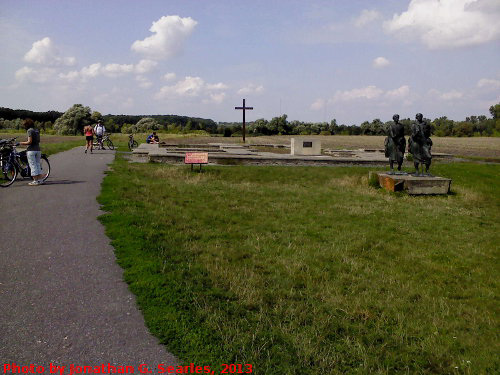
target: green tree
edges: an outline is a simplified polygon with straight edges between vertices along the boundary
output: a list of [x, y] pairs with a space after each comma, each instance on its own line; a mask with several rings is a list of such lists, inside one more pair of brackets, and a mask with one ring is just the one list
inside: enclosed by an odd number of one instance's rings
[[75, 135], [83, 132], [84, 127], [92, 122], [91, 117], [91, 111], [90, 107], [85, 107], [81, 104], [75, 104], [70, 108], [60, 117], [55, 121], [54, 128], [57, 134], [66, 135]]
[[103, 117], [101, 113], [97, 111], [93, 111], [95, 112], [92, 112], [91, 118], [94, 123], [101, 122], [103, 121]]
[[495, 105], [490, 107], [489, 110], [490, 113], [493, 118], [493, 119], [497, 120], [500, 119], [500, 103], [499, 103]]
[[441, 137], [446, 136], [451, 136], [453, 135], [454, 125], [455, 124], [453, 120], [448, 119], [446, 116], [441, 116], [443, 117], [437, 118], [430, 124], [432, 125], [434, 134]]
[[[111, 133], [120, 131], [120, 128], [117, 126], [112, 118], [106, 118], [108, 119], [104, 120], [104, 124], [106, 131]], [[96, 113], [95, 111], [94, 113]]]
[[147, 132], [151, 130], [158, 130], [160, 127], [159, 123], [154, 119], [150, 117], [145, 117], [138, 121], [135, 125], [131, 127], [130, 131], [134, 133], [143, 133]]
[[193, 123], [191, 119], [188, 119], [188, 120], [184, 129], [187, 132], [194, 130]]
[[454, 136], [463, 137], [469, 137], [473, 136], [474, 132], [474, 124], [470, 122], [464, 121], [456, 123], [455, 124], [453, 134]]

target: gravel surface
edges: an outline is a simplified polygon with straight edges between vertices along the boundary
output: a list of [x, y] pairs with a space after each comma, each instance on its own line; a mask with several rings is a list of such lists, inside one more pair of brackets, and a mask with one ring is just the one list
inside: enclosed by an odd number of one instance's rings
[[[82, 146], [50, 157], [52, 171], [47, 183], [41, 186], [27, 186], [28, 180], [17, 181], [9, 187], [0, 190], [0, 320], [0, 363], [34, 364], [44, 366], [48, 375], [49, 363], [60, 365], [97, 366], [110, 364], [116, 366], [132, 365], [137, 373], [139, 364], [147, 364], [154, 374], [158, 364], [175, 365], [177, 360], [147, 331], [143, 317], [135, 303], [135, 298], [122, 280], [122, 269], [116, 264], [113, 249], [97, 217], [102, 213], [96, 200], [105, 171], [114, 158], [113, 151], [96, 151], [92, 154], [84, 154]], [[64, 374], [70, 374], [68, 366]]]

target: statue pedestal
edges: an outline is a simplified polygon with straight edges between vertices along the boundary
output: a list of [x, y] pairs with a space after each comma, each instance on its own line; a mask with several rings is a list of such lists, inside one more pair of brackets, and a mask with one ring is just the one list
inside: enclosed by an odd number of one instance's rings
[[380, 186], [390, 191], [406, 191], [411, 195], [439, 195], [448, 194], [450, 190], [452, 180], [445, 178], [436, 176], [432, 177], [422, 176], [424, 177], [418, 177], [410, 175], [393, 175], [385, 173], [377, 173], [378, 179]]

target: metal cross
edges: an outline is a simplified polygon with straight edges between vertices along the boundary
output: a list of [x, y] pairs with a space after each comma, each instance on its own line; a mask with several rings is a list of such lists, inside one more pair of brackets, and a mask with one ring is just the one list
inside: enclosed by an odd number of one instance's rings
[[253, 107], [246, 107], [245, 104], [245, 99], [243, 99], [243, 106], [241, 107], [235, 107], [236, 110], [243, 110], [243, 143], [245, 143], [246, 123], [245, 120], [245, 110], [253, 110]]

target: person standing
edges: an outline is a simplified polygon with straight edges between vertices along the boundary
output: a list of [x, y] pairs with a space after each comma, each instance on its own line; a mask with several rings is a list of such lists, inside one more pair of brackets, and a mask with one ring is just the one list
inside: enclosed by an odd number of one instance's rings
[[87, 124], [84, 128], [84, 134], [86, 138], [86, 145], [85, 154], [90, 148], [90, 153], [92, 153], [93, 149], [94, 130], [93, 130], [92, 126], [88, 125]]
[[35, 186], [43, 184], [43, 178], [40, 161], [41, 157], [40, 142], [40, 136], [39, 131], [35, 128], [33, 120], [28, 118], [24, 120], [24, 126], [27, 133], [28, 139], [24, 142], [20, 142], [20, 145], [27, 146], [26, 152], [29, 166], [31, 171], [31, 176], [34, 180], [27, 185]]
[[103, 146], [102, 141], [105, 131], [106, 131], [104, 126], [100, 121], [95, 125], [94, 130], [95, 135], [96, 133], [97, 140], [99, 147], [99, 149], [103, 149]]

